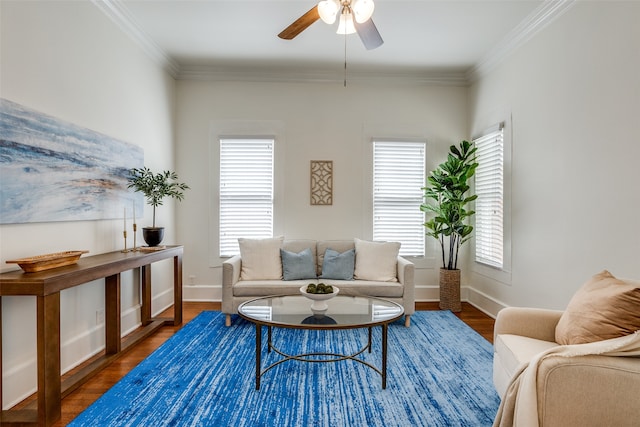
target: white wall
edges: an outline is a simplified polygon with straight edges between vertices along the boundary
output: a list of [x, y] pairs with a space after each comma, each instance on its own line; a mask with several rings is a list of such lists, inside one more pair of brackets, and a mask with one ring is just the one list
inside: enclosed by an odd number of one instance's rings
[[577, 2], [574, 6], [487, 75], [479, 79], [470, 89], [470, 133], [474, 134], [503, 119], [512, 125], [512, 252], [511, 283], [504, 283], [484, 275], [474, 274], [470, 284], [478, 291], [477, 300], [513, 306], [519, 305], [563, 309], [575, 291], [592, 275], [606, 268], [619, 277], [640, 278], [640, 229], [637, 224], [637, 213], [640, 209], [640, 191], [638, 175], [640, 120], [640, 2]]
[[[467, 89], [463, 87], [439, 86], [421, 86], [417, 84], [379, 85], [349, 82], [345, 89], [341, 83], [254, 83], [199, 81], [177, 81], [177, 166], [183, 177], [192, 187], [188, 198], [178, 206], [178, 233], [186, 244], [184, 261], [185, 299], [220, 299], [221, 273], [221, 260], [217, 255], [218, 216], [215, 193], [218, 185], [218, 167], [215, 158], [216, 140], [220, 134], [268, 133], [269, 127], [277, 133], [276, 176], [276, 209], [275, 234], [282, 234], [287, 238], [336, 239], [357, 237], [371, 238], [370, 176], [371, 172], [371, 137], [423, 138], [427, 140], [428, 168], [432, 168], [442, 161], [449, 146], [465, 138]], [[311, 206], [309, 202], [309, 160], [332, 160], [334, 164], [334, 202], [332, 206]], [[435, 241], [429, 241], [428, 260], [415, 259], [417, 266], [416, 278], [418, 298], [437, 298], [437, 274], [433, 271]]]
[[[146, 165], [157, 170], [173, 168], [174, 99], [175, 81], [146, 57], [98, 8], [88, 1], [4, 1], [0, 3], [1, 29], [0, 96], [38, 111], [143, 147]], [[0, 225], [0, 271], [15, 269], [14, 265], [5, 264], [6, 260], [64, 250], [86, 249], [95, 254], [122, 249], [122, 219], [115, 221], [95, 221]], [[36, 389], [35, 297], [2, 297], [3, 407], [7, 408]], [[65, 371], [104, 347], [104, 324], [97, 322], [96, 312], [104, 307], [104, 281], [96, 281], [61, 293], [62, 367]], [[123, 333], [136, 327], [139, 322], [139, 301], [137, 281], [131, 273], [124, 273], [122, 291]], [[154, 313], [172, 303], [172, 265], [168, 262], [154, 267]], [[172, 204], [166, 204], [158, 214], [158, 219], [167, 229], [166, 243], [175, 243], [175, 222]], [[151, 223], [151, 211], [147, 206], [144, 220], [137, 221], [141, 227]]]
[[[506, 304], [561, 308], [585, 279], [605, 267], [618, 276], [640, 277], [637, 263], [640, 241], [634, 215], [640, 207], [635, 166], [639, 157], [640, 65], [640, 2], [580, 2], [469, 88], [407, 84], [380, 85], [351, 82], [344, 89], [341, 84], [181, 81], [177, 83], [155, 65], [89, 1], [28, 2], [3, 0], [0, 4], [1, 30], [0, 96], [67, 121], [144, 147], [146, 165], [154, 169], [175, 169], [192, 188], [178, 206], [170, 202], [159, 210], [159, 221], [167, 227], [166, 243], [185, 243], [184, 269], [186, 298], [216, 300], [220, 298], [221, 262], [216, 253], [217, 209], [214, 193], [218, 174], [211, 150], [218, 134], [272, 130], [278, 137], [278, 220], [275, 231], [291, 238], [370, 238], [369, 140], [376, 135], [427, 139], [429, 170], [442, 161], [449, 146], [503, 119], [510, 122], [513, 147], [512, 174], [512, 260], [507, 284], [481, 274], [471, 274], [473, 264], [467, 261], [463, 280], [470, 288], [469, 298], [489, 311]], [[121, 248], [120, 221], [89, 221], [0, 226], [0, 270], [7, 259], [69, 249], [87, 249], [96, 254]], [[35, 388], [35, 298], [6, 297], [2, 299], [4, 408], [23, 397]], [[63, 368], [69, 368], [103, 346], [102, 326], [96, 323], [96, 312], [105, 304], [101, 280], [62, 293]], [[309, 206], [309, 160], [334, 160], [334, 206]], [[427, 259], [417, 261], [417, 299], [437, 299], [436, 244], [430, 239]], [[137, 287], [132, 273], [123, 277], [123, 331], [135, 327], [139, 318]], [[162, 265], [154, 276], [154, 313], [170, 302], [171, 265]], [[150, 222], [151, 210], [146, 208], [145, 221]]]

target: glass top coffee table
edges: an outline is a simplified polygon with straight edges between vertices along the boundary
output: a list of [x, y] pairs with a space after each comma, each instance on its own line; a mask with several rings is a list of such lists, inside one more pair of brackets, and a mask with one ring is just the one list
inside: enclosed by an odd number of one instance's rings
[[[334, 362], [344, 360], [352, 360], [367, 366], [382, 375], [382, 389], [386, 388], [388, 325], [404, 315], [404, 308], [397, 303], [379, 298], [359, 296], [347, 296], [339, 294], [326, 302], [327, 308], [324, 314], [311, 312], [312, 301], [301, 295], [262, 297], [245, 302], [239, 306], [238, 311], [240, 316], [256, 325], [255, 343], [256, 347], [256, 391], [260, 388], [260, 377], [273, 367], [290, 360], [306, 362]], [[272, 327], [295, 329], [316, 329], [323, 330], [368, 328], [368, 342], [358, 352], [348, 355], [338, 354], [330, 352], [289, 355], [277, 349], [272, 343]], [[381, 369], [357, 357], [368, 350], [371, 354], [372, 328], [380, 325], [382, 330]], [[284, 357], [263, 369], [261, 365], [262, 341], [262, 326], [268, 327], [268, 352], [274, 351]]]

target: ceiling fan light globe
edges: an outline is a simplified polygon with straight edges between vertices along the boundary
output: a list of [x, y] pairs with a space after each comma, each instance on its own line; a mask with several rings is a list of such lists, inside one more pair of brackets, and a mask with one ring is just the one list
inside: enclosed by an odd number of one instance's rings
[[375, 6], [373, 0], [352, 0], [351, 4], [351, 8], [353, 12], [355, 18], [358, 23], [362, 23], [370, 19], [373, 13]]
[[338, 12], [340, 8], [340, 3], [336, 0], [323, 0], [318, 3], [317, 9], [321, 19], [326, 23], [330, 25], [334, 23], [336, 19]]
[[350, 12], [340, 14], [340, 19], [338, 27], [336, 33], [341, 35], [350, 34], [354, 34], [356, 31], [355, 26], [353, 20], [353, 16]]

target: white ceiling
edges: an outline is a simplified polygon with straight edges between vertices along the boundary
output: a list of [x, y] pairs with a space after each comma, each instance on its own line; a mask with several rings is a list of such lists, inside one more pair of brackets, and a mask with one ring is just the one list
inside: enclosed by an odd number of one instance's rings
[[[337, 24], [330, 26], [319, 20], [291, 41], [277, 38], [278, 33], [316, 4], [316, 0], [194, 0], [103, 0], [101, 6], [94, 0], [103, 9], [115, 10], [121, 25], [135, 32], [173, 65], [174, 73], [178, 77], [200, 70], [259, 72], [269, 70], [273, 73], [295, 70], [343, 72], [345, 57], [345, 37], [335, 34]], [[375, 50], [367, 51], [356, 34], [346, 36], [346, 53], [349, 70], [357, 72], [410, 73], [465, 76], [493, 53], [538, 27], [540, 19], [549, 14], [549, 3], [563, 3], [538, 0], [375, 0], [374, 21], [385, 43]]]

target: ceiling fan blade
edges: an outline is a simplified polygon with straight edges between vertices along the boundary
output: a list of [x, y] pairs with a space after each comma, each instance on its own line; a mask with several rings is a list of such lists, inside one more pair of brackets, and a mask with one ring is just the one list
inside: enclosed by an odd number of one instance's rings
[[357, 32], [364, 45], [367, 50], [371, 50], [381, 46], [384, 42], [371, 18], [363, 23], [359, 23], [354, 19], [354, 24]]
[[320, 18], [317, 7], [316, 5], [286, 28], [277, 36], [283, 39], [290, 40], [294, 38], [303, 31]]

